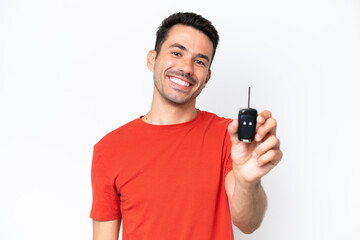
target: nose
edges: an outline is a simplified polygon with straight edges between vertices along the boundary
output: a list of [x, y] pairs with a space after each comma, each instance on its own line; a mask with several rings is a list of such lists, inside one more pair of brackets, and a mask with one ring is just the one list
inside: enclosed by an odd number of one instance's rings
[[179, 70], [184, 72], [186, 74], [192, 76], [192, 75], [194, 71], [194, 62], [191, 58], [187, 58], [183, 57], [179, 65]]

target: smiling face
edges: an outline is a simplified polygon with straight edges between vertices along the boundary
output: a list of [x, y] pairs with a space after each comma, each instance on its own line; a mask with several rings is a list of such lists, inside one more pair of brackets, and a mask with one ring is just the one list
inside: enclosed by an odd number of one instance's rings
[[210, 39], [204, 34], [198, 30], [192, 27], [178, 24], [173, 26], [168, 33], [167, 37], [162, 46], [158, 56], [155, 50], [151, 50], [147, 57], [147, 63], [149, 68], [153, 73], [155, 89], [154, 97], [160, 97], [165, 100], [177, 104], [181, 104], [190, 103], [195, 105], [196, 99], [210, 78], [211, 72], [209, 69], [213, 50], [213, 45]]

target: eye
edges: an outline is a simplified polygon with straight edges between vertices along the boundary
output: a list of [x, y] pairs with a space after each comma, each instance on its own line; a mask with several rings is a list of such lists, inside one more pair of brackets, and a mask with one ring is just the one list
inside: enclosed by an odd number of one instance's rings
[[205, 66], [205, 63], [199, 60], [195, 60], [195, 63]]
[[182, 55], [178, 52], [173, 52], [171, 53], [175, 56], [180, 56]]

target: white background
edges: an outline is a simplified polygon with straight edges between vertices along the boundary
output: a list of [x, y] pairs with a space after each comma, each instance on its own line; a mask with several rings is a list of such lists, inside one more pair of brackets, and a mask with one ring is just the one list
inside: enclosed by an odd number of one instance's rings
[[218, 30], [221, 39], [212, 68], [212, 78], [198, 100], [198, 108], [227, 117], [236, 117], [238, 109], [247, 105], [247, 86], [252, 86], [252, 106], [259, 110], [270, 109], [278, 122], [278, 132], [284, 154], [283, 160], [263, 181], [269, 199], [269, 207], [261, 228], [251, 235], [242, 235], [238, 229], [234, 230], [236, 239], [307, 240], [356, 240], [360, 239], [359, 137], [360, 23], [360, 1], [314, 0], [291, 1], [285, 0], [233, 1], [139, 1], [32, 0], [0, 0], [0, 239], [91, 239], [92, 229], [90, 216], [91, 200], [90, 169], [93, 145], [106, 133], [147, 112], [150, 106], [152, 93], [152, 75], [146, 66], [146, 54], [154, 45], [156, 30], [162, 19], [177, 11], [194, 11], [211, 20]]

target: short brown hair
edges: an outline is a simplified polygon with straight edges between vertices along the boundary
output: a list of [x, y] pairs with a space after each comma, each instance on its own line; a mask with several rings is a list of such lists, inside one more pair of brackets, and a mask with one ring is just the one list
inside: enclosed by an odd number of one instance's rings
[[194, 13], [188, 12], [182, 13], [184, 12], [179, 12], [171, 15], [162, 21], [162, 23], [159, 27], [156, 34], [155, 50], [158, 55], [163, 44], [167, 37], [168, 32], [174, 25], [179, 24], [190, 26], [200, 31], [209, 37], [213, 44], [213, 52], [211, 62], [213, 60], [219, 40], [219, 36], [217, 31], [210, 21], [206, 19], [200, 15]]

